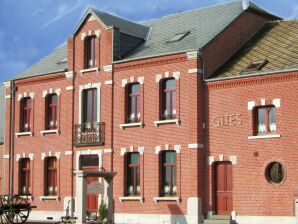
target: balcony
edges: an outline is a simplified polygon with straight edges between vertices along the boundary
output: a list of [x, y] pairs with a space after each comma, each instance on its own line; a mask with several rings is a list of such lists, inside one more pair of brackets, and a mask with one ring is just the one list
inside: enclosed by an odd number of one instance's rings
[[105, 123], [103, 122], [96, 122], [92, 123], [88, 122], [88, 123], [79, 124], [75, 124], [74, 127], [74, 136], [73, 140], [75, 146], [81, 146], [104, 145], [105, 135]]

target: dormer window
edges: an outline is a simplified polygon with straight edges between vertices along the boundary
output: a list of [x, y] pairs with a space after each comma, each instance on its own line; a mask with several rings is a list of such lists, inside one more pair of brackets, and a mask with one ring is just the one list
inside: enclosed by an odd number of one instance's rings
[[169, 41], [168, 39], [167, 43], [176, 42], [181, 40], [185, 37], [191, 32], [188, 31], [186, 32], [181, 33], [174, 35]]
[[86, 68], [92, 68], [96, 66], [96, 36], [91, 36], [87, 38], [85, 43], [86, 48], [85, 65]]

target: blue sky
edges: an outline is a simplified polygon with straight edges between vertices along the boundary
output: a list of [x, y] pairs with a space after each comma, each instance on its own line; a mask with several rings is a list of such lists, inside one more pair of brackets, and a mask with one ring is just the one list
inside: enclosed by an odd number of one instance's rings
[[[228, 2], [230, 0], [142, 0], [44, 0], [1, 0], [0, 15], [0, 82], [11, 78], [16, 74], [35, 63], [65, 41], [73, 32], [81, 17], [87, 8], [91, 7], [123, 17], [133, 21], [142, 21], [163, 16], [172, 13]], [[287, 19], [298, 18], [298, 0], [254, 0], [253, 2], [259, 6], [272, 13]]]

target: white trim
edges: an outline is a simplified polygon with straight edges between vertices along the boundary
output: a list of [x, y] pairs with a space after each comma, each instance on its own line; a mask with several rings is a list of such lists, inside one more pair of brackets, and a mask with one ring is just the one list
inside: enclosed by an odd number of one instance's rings
[[97, 90], [97, 108], [97, 122], [100, 122], [101, 118], [100, 119], [101, 105], [101, 97], [100, 93], [101, 87], [101, 83], [89, 83], [85, 85], [80, 85], [79, 88], [79, 109], [78, 118], [79, 124], [81, 124], [82, 114], [82, 97], [83, 90], [92, 88], [96, 88]]
[[105, 65], [104, 67], [103, 65], [103, 70], [104, 72], [108, 72], [109, 73], [113, 71], [113, 66], [111, 65]]
[[174, 72], [173, 73], [173, 77], [176, 79], [174, 80], [179, 80], [180, 78], [180, 72], [178, 71]]
[[198, 69], [196, 68], [191, 68], [193, 69], [189, 69], [188, 72], [189, 74], [198, 73]]
[[272, 102], [273, 106], [274, 104], [276, 108], [279, 108], [281, 104], [280, 101], [282, 100], [278, 99], [273, 99]]
[[231, 165], [236, 165], [237, 163], [237, 156], [235, 155], [231, 155], [229, 161], [233, 164]]
[[15, 133], [15, 136], [19, 137], [20, 136], [31, 136], [32, 137], [33, 136], [33, 132], [17, 132], [19, 133]]
[[11, 99], [11, 95], [5, 95], [5, 99]]
[[123, 203], [123, 201], [140, 201], [143, 205], [144, 199], [144, 197], [136, 196], [137, 197], [129, 196], [127, 197], [119, 197], [120, 204], [121, 203]]
[[174, 145], [174, 152], [175, 150], [178, 155], [181, 151], [181, 145]]
[[97, 67], [93, 67], [95, 68], [81, 69], [80, 71], [81, 75], [84, 73], [96, 71], [98, 74], [99, 72], [99, 68]]
[[155, 154], [159, 154], [159, 153], [161, 150], [161, 146], [156, 146], [155, 149]]
[[66, 79], [73, 79], [75, 75], [75, 72], [73, 71], [67, 71], [69, 72], [65, 72], [65, 75]]
[[9, 159], [10, 157], [10, 155], [8, 154], [4, 154], [3, 157], [3, 159]]
[[16, 161], [20, 161], [18, 160], [25, 158], [29, 158], [32, 162], [34, 159], [34, 154], [32, 153], [24, 153], [22, 154], [16, 154]]
[[105, 85], [112, 85], [113, 84], [113, 80], [106, 80], [105, 83]]
[[65, 155], [68, 156], [69, 155], [73, 155], [73, 151], [69, 150], [70, 151], [65, 151]]
[[32, 202], [33, 198], [33, 196], [31, 195], [19, 195], [20, 198], [25, 199], [29, 199], [30, 202]]
[[181, 200], [181, 198], [179, 197], [153, 197], [154, 202], [157, 203], [160, 201], [175, 201], [180, 204]]
[[49, 134], [53, 133], [60, 134], [60, 131], [57, 129], [53, 129], [55, 130], [44, 130], [40, 131], [40, 134], [44, 136], [45, 134]]
[[125, 149], [124, 147], [120, 149], [120, 155], [123, 156], [124, 156], [126, 152], [126, 147]]
[[11, 85], [12, 81], [6, 81], [4, 82], [3, 83], [6, 89], [7, 88], [11, 87]]
[[60, 201], [60, 197], [58, 196], [41, 196], [39, 197], [40, 201], [49, 200], [53, 200]]
[[255, 101], [249, 101], [248, 104], [247, 108], [249, 109], [247, 110], [252, 110], [255, 106]]
[[85, 33], [81, 33], [81, 39], [82, 41], [86, 38], [87, 34], [84, 32]]
[[35, 93], [34, 92], [30, 92], [29, 95], [31, 99], [34, 99], [35, 97]]
[[208, 165], [212, 165], [212, 164], [214, 161], [214, 156], [208, 156], [207, 159], [208, 157], [207, 163], [208, 161]]
[[165, 124], [176, 123], [177, 126], [179, 126], [181, 122], [179, 119], [172, 119], [168, 120], [162, 120], [154, 121], [155, 126], [160, 126], [158, 125]]
[[144, 147], [138, 147], [138, 151], [141, 156], [144, 154]]
[[103, 153], [112, 153], [113, 151], [113, 149], [105, 149], [104, 148]]
[[204, 147], [204, 144], [192, 143], [193, 144], [188, 144], [188, 148], [191, 149], [204, 149], [205, 145]]
[[[51, 88], [47, 90], [44, 90], [43, 93], [43, 98], [45, 98], [48, 94], [52, 94], [53, 93], [57, 94], [57, 96], [60, 96], [61, 94], [61, 89], [59, 88], [55, 89]], [[30, 95], [31, 97], [31, 92]]]
[[121, 124], [119, 125], [121, 129], [123, 129], [129, 127], [139, 127], [137, 126], [142, 127], [144, 126], [144, 123], [142, 122], [138, 122], [136, 123], [129, 123]]
[[88, 150], [81, 151], [77, 151], [76, 154], [76, 170], [79, 171], [80, 165], [80, 156], [83, 155], [97, 155], [99, 159], [99, 168], [103, 167], [102, 166], [102, 158], [103, 150], [92, 150], [88, 149]]
[[98, 29], [99, 30], [95, 30], [95, 32], [94, 32], [97, 38], [98, 37], [99, 37], [101, 33], [102, 32]]
[[187, 59], [197, 59], [198, 57], [198, 51], [190, 51], [192, 52], [188, 52], [186, 53]]
[[282, 136], [279, 134], [267, 134], [269, 135], [264, 135], [252, 136], [248, 136], [248, 140], [263, 139], [279, 138]]
[[265, 99], [261, 99], [261, 105], [264, 106], [266, 105], [266, 100]]
[[74, 86], [67, 86], [66, 89], [67, 91], [74, 90]]
[[138, 77], [137, 79], [141, 86], [142, 85], [144, 84], [144, 76], [140, 76], [142, 77]]
[[41, 153], [41, 160], [43, 160], [47, 157], [52, 157], [53, 156], [57, 158], [57, 160], [60, 160], [61, 156], [61, 153], [60, 152], [56, 152], [53, 154], [50, 150], [49, 152], [45, 153], [47, 152]]
[[158, 83], [158, 81], [159, 83], [162, 78], [162, 74], [157, 74], [156, 77], [155, 81]]
[[219, 161], [223, 161], [224, 159], [224, 155], [223, 154], [219, 154]]
[[128, 82], [128, 80], [126, 79], [122, 79], [121, 82], [121, 87], [123, 87], [124, 88]]

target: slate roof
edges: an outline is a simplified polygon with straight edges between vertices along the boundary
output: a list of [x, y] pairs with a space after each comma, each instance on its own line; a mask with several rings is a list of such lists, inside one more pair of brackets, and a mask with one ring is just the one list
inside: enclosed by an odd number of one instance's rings
[[[214, 38], [238, 16], [245, 10], [242, 5], [242, 1], [238, 0], [233, 2], [183, 12], [156, 19], [139, 24], [90, 8], [87, 10], [75, 32], [76, 32], [87, 16], [92, 12], [106, 27], [113, 26], [119, 28], [120, 32], [136, 38], [145, 39], [144, 43], [120, 59], [119, 62], [124, 61], [170, 54], [199, 49], [203, 47]], [[57, 63], [62, 59], [67, 57], [67, 46], [64, 44], [42, 59], [31, 67], [20, 73], [15, 78], [17, 79], [58, 72], [67, 69], [67, 63]], [[175, 42], [167, 43], [173, 36], [183, 32], [191, 32], [186, 37], [179, 41]], [[249, 8], [257, 11], [273, 18], [278, 18], [266, 12], [250, 2]]]
[[0, 144], [4, 143], [5, 123], [5, 88], [4, 86], [0, 86], [0, 115], [1, 113], [0, 120]]
[[[239, 52], [212, 76], [212, 78], [224, 78], [244, 76], [262, 73], [269, 73], [275, 71], [279, 71], [293, 69], [298, 69], [298, 20], [293, 20], [291, 21], [282, 21], [268, 22]], [[269, 60], [260, 70], [251, 70], [247, 71], [246, 69], [251, 63], [264, 61], [265, 60]]]

